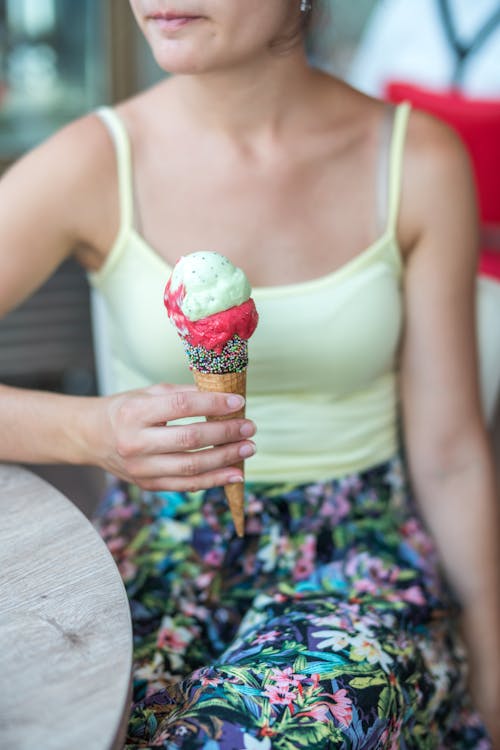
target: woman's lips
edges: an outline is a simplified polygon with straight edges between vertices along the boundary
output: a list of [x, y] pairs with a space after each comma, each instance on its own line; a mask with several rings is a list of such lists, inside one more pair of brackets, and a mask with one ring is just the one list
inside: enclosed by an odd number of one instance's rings
[[175, 31], [193, 22], [200, 20], [202, 16], [194, 16], [170, 14], [156, 14], [149, 17], [149, 20], [155, 23], [161, 30], [170, 31]]

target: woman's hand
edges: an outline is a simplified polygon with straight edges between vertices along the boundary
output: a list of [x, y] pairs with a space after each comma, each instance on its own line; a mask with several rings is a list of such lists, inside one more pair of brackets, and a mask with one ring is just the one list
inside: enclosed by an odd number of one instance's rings
[[[243, 402], [242, 397], [228, 394], [198, 392], [194, 386], [157, 385], [152, 387], [94, 400], [90, 420], [89, 438], [97, 447], [96, 462], [107, 471], [146, 490], [194, 491], [242, 481], [242, 472], [235, 467], [243, 458], [247, 458], [255, 452], [255, 445], [247, 439], [256, 433], [254, 423], [244, 419], [226, 419], [228, 415], [241, 409]], [[180, 425], [169, 423], [180, 418], [201, 416], [226, 417], [224, 421], [197, 422]]]

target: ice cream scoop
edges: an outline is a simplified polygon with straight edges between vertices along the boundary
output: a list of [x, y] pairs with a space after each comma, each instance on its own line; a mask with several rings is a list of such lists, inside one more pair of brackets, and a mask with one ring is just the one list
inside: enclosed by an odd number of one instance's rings
[[[164, 301], [169, 316], [181, 337], [196, 384], [200, 390], [236, 393], [246, 397], [246, 371], [248, 364], [248, 340], [255, 330], [258, 322], [258, 315], [251, 294], [251, 287], [243, 271], [232, 264], [226, 257], [215, 252], [203, 251], [180, 257], [165, 288]], [[238, 535], [242, 536], [244, 532], [244, 488], [242, 484], [231, 484], [224, 487]], [[243, 417], [245, 413], [244, 407], [240, 412], [219, 419]], [[243, 469], [243, 462], [238, 465]]]

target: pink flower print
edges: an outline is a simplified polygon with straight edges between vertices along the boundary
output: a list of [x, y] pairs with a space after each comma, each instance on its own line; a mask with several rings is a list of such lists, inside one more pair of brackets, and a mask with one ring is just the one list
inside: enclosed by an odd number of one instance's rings
[[321, 702], [314, 704], [311, 708], [306, 711], [302, 711], [296, 716], [305, 716], [310, 717], [318, 721], [323, 723], [327, 723], [330, 719], [330, 706], [325, 702]]
[[294, 581], [300, 581], [308, 578], [312, 574], [314, 570], [314, 566], [312, 560], [307, 558], [303, 558], [296, 561], [293, 571], [292, 575]]
[[210, 686], [217, 686], [222, 684], [223, 682], [222, 678], [214, 676], [210, 677], [202, 676], [200, 682], [201, 680], [201, 684], [203, 687]]
[[321, 693], [320, 696], [329, 700], [316, 701], [311, 707], [297, 714], [297, 718], [303, 717], [307, 716], [323, 723], [331, 722], [330, 715], [342, 726], [347, 728], [352, 722], [352, 702], [347, 696], [347, 691], [344, 689], [338, 689], [334, 694], [326, 693]]
[[257, 636], [252, 642], [252, 644], [263, 644], [274, 640], [280, 636], [280, 631], [274, 630]]
[[314, 535], [307, 535], [305, 538], [298, 551], [299, 556], [295, 563], [292, 576], [294, 580], [303, 580], [311, 575], [314, 570], [314, 561], [316, 550], [316, 540]]
[[[389, 580], [397, 580], [397, 577], [399, 569], [392, 566], [387, 569], [379, 558], [371, 558], [367, 567], [367, 572], [374, 580], [382, 582]], [[394, 579], [393, 577], [394, 571], [396, 574]]]
[[262, 512], [263, 508], [263, 501], [254, 497], [249, 497], [247, 504], [247, 512], [249, 515], [254, 514], [258, 514]]
[[197, 586], [200, 590], [207, 589], [211, 583], [214, 577], [214, 572], [213, 571], [209, 572], [203, 573], [196, 577], [195, 581]]
[[271, 679], [274, 684], [267, 685], [264, 691], [264, 695], [270, 699], [272, 705], [286, 705], [293, 714], [293, 702], [298, 696], [303, 694], [303, 689], [302, 682], [308, 679], [306, 675], [294, 674], [292, 668], [289, 667], [283, 670], [276, 668], [271, 669]]
[[402, 534], [406, 537], [412, 536], [421, 529], [415, 518], [410, 518], [402, 525], [401, 530]]
[[212, 549], [203, 558], [205, 563], [212, 566], [216, 567], [220, 567], [221, 564], [224, 558], [224, 553], [219, 549]]
[[218, 529], [218, 519], [216, 515], [212, 512], [209, 510], [204, 510], [203, 513], [204, 518], [207, 524], [211, 529], [216, 530]]
[[190, 617], [195, 617], [199, 620], [206, 621], [209, 613], [207, 608], [189, 601], [181, 599], [180, 604], [180, 609], [182, 613]]
[[201, 667], [191, 672], [191, 679], [195, 681], [199, 680], [202, 686], [218, 686], [224, 682], [223, 678], [216, 673], [214, 668], [210, 667]]
[[353, 578], [358, 572], [358, 571], [364, 568], [364, 560], [367, 556], [367, 553], [361, 553], [357, 555], [350, 554], [346, 562], [345, 567], [345, 571], [348, 577]]
[[354, 588], [358, 593], [362, 593], [375, 594], [377, 591], [377, 586], [372, 580], [368, 579], [359, 579], [354, 582]]
[[411, 518], [402, 525], [401, 529], [402, 535], [408, 540], [408, 544], [420, 554], [424, 558], [435, 555], [435, 547], [433, 542], [421, 525], [416, 519]]
[[128, 520], [133, 517], [136, 511], [135, 507], [132, 505], [125, 506], [123, 505], [117, 505], [109, 511], [109, 517], [114, 519], [123, 520]]
[[322, 504], [320, 511], [320, 515], [325, 518], [330, 518], [333, 523], [338, 523], [349, 513], [350, 507], [350, 503], [342, 493], [329, 498], [326, 502]]
[[[402, 725], [402, 720], [396, 720], [398, 721], [391, 720], [391, 724], [384, 732], [381, 738], [381, 743], [383, 743], [383, 747], [389, 750], [399, 750], [400, 746], [400, 742], [399, 741], [401, 733]], [[386, 743], [390, 741], [390, 744], [386, 744]]]
[[318, 687], [320, 681], [320, 677], [319, 673], [313, 673], [310, 678], [311, 680], [311, 685], [310, 690], [313, 691]]
[[283, 594], [278, 592], [273, 595], [272, 600], [277, 603], [283, 603], [287, 600], [287, 596]]
[[107, 545], [109, 550], [112, 554], [121, 551], [127, 545], [127, 541], [122, 537], [116, 537], [107, 541]]
[[316, 538], [314, 534], [310, 534], [305, 537], [303, 544], [301, 545], [301, 549], [304, 556], [311, 557], [315, 556], [316, 548]]
[[136, 576], [137, 570], [137, 566], [129, 560], [123, 560], [118, 564], [118, 568], [120, 572], [122, 578], [125, 583], [131, 580]]
[[351, 475], [346, 477], [339, 480], [339, 484], [344, 491], [357, 493], [363, 488], [363, 484], [359, 476], [355, 475]]
[[111, 522], [113, 523], [108, 523], [103, 526], [102, 528], [103, 532], [106, 537], [113, 537], [118, 535], [119, 534], [120, 526], [118, 523], [115, 523]]
[[165, 616], [162, 620], [161, 626], [158, 633], [157, 640], [157, 647], [160, 649], [166, 649], [173, 652], [183, 652], [188, 644], [191, 642], [195, 634], [195, 628], [192, 632], [183, 626], [176, 626], [173, 620], [170, 616]]
[[401, 595], [404, 601], [418, 605], [424, 605], [426, 601], [424, 596], [420, 587], [416, 586], [412, 586], [402, 592]]
[[352, 721], [352, 701], [348, 698], [346, 689], [338, 689], [335, 693], [331, 694], [326, 693], [321, 695], [333, 699], [333, 703], [328, 702], [330, 712], [337, 722], [346, 728], [349, 727]]
[[293, 673], [293, 667], [288, 667], [283, 670], [276, 668], [272, 668], [272, 680], [282, 686], [287, 688], [290, 686], [298, 686], [302, 681], [307, 680], [307, 676]]
[[291, 692], [278, 686], [270, 685], [264, 689], [263, 695], [269, 699], [272, 705], [285, 705], [292, 709], [292, 702], [297, 696], [295, 692]]
[[245, 526], [247, 534], [259, 534], [262, 529], [262, 525], [261, 520], [257, 517], [249, 516]]
[[172, 729], [168, 728], [167, 729], [163, 731], [159, 734], [155, 735], [155, 742], [164, 742], [170, 739], [171, 737], [171, 730]]

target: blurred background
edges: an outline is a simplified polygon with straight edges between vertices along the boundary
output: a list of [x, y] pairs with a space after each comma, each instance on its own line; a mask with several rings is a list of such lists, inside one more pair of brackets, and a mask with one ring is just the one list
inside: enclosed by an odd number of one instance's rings
[[[0, 0], [0, 167], [2, 171], [20, 156], [69, 121], [101, 105], [116, 102], [155, 82], [162, 76], [134, 24], [127, 0]], [[84, 273], [73, 262], [68, 262], [26, 303], [0, 321], [0, 381], [11, 385], [51, 389], [79, 395], [94, 394], [96, 389], [88, 288]], [[312, 62], [341, 76], [346, 73], [370, 14], [377, 4], [376, 0], [324, 0], [324, 23], [313, 33], [310, 47]], [[39, 469], [88, 513], [101, 490], [102, 478], [98, 472], [63, 467]]]

